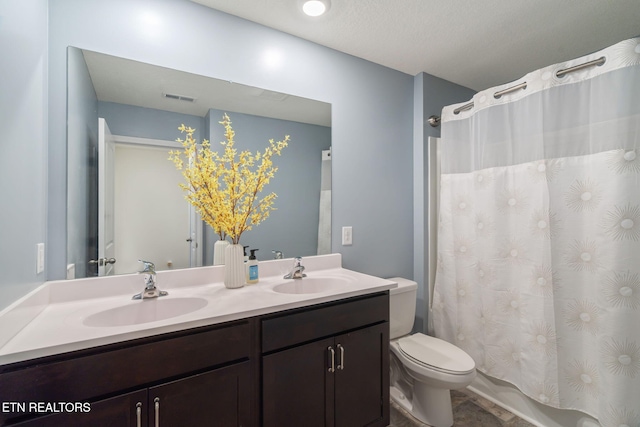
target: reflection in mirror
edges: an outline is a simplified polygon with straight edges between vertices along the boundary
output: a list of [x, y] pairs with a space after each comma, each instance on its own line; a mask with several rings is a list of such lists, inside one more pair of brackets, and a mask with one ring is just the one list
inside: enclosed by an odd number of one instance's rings
[[168, 159], [168, 151], [177, 147], [175, 139], [182, 136], [178, 130], [181, 123], [196, 129], [196, 140], [209, 139], [214, 149], [224, 138], [224, 128], [218, 123], [226, 111], [232, 120], [238, 150], [263, 150], [270, 138], [280, 140], [287, 134], [291, 136], [291, 143], [273, 163], [280, 169], [265, 191], [277, 193], [276, 209], [265, 222], [244, 234], [240, 243], [258, 249], [258, 259], [271, 259], [278, 250], [286, 257], [315, 255], [330, 252], [331, 178], [331, 109], [330, 104], [155, 66], [71, 47], [68, 51], [68, 109], [67, 128], [68, 172], [67, 207], [68, 211], [67, 278], [75, 278], [136, 272], [140, 269], [139, 259], [153, 261], [159, 270], [212, 264], [213, 246], [218, 236], [196, 216], [178, 185], [184, 179]]

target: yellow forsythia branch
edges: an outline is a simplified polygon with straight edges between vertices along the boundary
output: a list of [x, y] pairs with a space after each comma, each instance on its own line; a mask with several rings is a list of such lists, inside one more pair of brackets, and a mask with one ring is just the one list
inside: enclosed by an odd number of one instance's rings
[[224, 148], [222, 155], [212, 150], [209, 141], [204, 140], [199, 148], [193, 136], [195, 129], [181, 125], [178, 129], [186, 135], [185, 140], [177, 139], [184, 149], [169, 152], [169, 160], [173, 161], [177, 169], [181, 170], [186, 182], [179, 185], [187, 193], [186, 198], [196, 209], [206, 223], [223, 239], [228, 235], [234, 244], [238, 244], [242, 233], [261, 223], [268, 218], [277, 195], [273, 191], [260, 199], [259, 194], [274, 176], [278, 169], [271, 160], [274, 155], [280, 155], [282, 150], [289, 144], [289, 135], [280, 141], [269, 140], [269, 144], [263, 152], [258, 151], [254, 154], [247, 150], [238, 153], [235, 147], [235, 136], [229, 116], [225, 113], [220, 123], [225, 127], [225, 141], [220, 143]]

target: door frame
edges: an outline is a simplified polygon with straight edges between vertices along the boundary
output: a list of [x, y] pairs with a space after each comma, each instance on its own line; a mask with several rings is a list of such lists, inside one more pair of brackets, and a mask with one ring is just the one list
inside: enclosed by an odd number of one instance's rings
[[106, 261], [113, 258], [115, 250], [114, 233], [115, 235], [113, 210], [114, 202], [114, 173], [115, 151], [116, 144], [115, 139], [109, 128], [107, 121], [100, 117], [98, 120], [98, 245], [97, 258], [89, 263], [97, 263], [97, 268], [98, 276], [109, 276], [114, 274], [114, 267], [112, 263]]

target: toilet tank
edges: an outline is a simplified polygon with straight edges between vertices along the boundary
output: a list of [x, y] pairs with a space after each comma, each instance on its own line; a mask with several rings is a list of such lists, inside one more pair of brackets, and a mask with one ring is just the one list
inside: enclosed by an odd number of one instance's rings
[[410, 280], [398, 277], [387, 279], [398, 283], [398, 287], [390, 290], [390, 339], [397, 338], [410, 333], [413, 328], [416, 308], [417, 288], [417, 283]]

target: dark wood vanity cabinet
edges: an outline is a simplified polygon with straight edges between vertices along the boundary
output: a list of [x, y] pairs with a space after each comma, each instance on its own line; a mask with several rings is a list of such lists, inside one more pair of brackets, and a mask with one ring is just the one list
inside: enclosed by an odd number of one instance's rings
[[333, 426], [338, 427], [385, 426], [389, 425], [389, 355], [388, 351], [389, 333], [389, 303], [387, 294], [377, 294], [306, 310], [294, 311], [264, 318], [262, 322], [262, 410], [264, 427], [300, 426], [311, 427]]
[[[26, 365], [18, 364], [4, 368], [0, 375], [0, 402], [17, 402], [26, 404], [25, 410], [10, 412], [0, 412], [0, 425], [29, 427], [78, 426], [92, 427], [97, 426], [162, 426], [178, 427], [183, 426], [258, 427], [258, 398], [254, 379], [258, 371], [252, 352], [255, 352], [256, 318], [242, 321], [208, 327], [84, 351], [64, 356], [58, 356]], [[54, 403], [89, 404], [89, 411], [81, 409], [39, 415], [28, 409], [33, 402]]]
[[0, 426], [43, 427], [73, 426], [90, 427], [188, 426], [241, 427], [334, 426], [338, 427], [385, 426], [389, 425], [389, 361], [388, 357], [389, 317], [388, 293], [383, 292], [278, 313], [115, 344], [0, 367], [0, 402], [89, 404], [91, 410], [43, 414], [26, 411], [0, 411]]
[[255, 418], [251, 413], [251, 373], [248, 361], [236, 364], [165, 384], [150, 388], [148, 393], [149, 425], [174, 426], [217, 426], [221, 427], [232, 426], [256, 426]]
[[51, 427], [66, 426], [95, 427], [101, 426], [110, 427], [169, 426], [175, 427], [208, 426], [250, 426], [256, 424], [251, 422], [250, 399], [249, 362], [244, 362], [130, 393], [125, 394], [91, 403], [91, 410], [87, 412], [66, 413], [50, 415], [11, 425], [25, 427]]
[[[145, 389], [135, 392], [127, 393], [106, 399], [91, 403], [91, 408], [89, 412], [72, 412], [47, 415], [34, 418], [27, 421], [7, 424], [7, 425], [25, 427], [49, 427], [70, 426], [79, 427], [112, 426], [134, 427], [147, 425], [147, 412], [142, 410], [142, 402], [146, 402], [147, 393]], [[139, 418], [140, 422], [136, 422]]]

